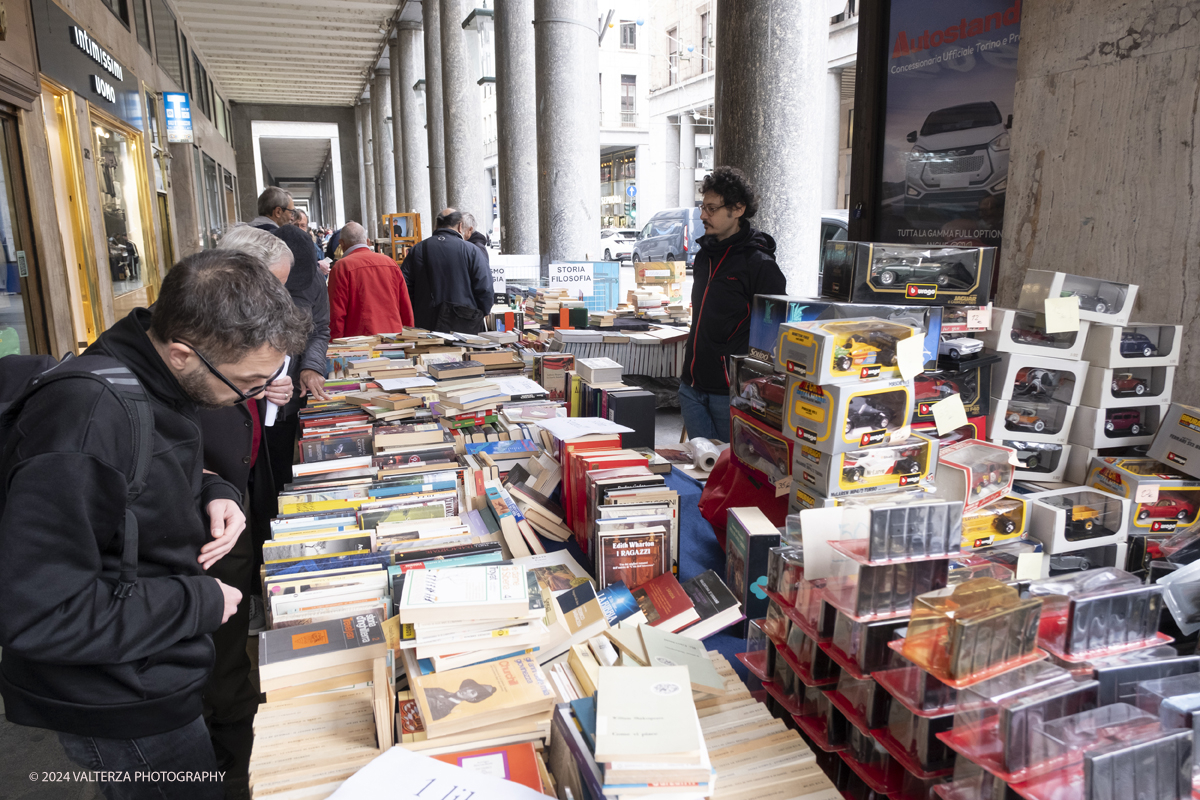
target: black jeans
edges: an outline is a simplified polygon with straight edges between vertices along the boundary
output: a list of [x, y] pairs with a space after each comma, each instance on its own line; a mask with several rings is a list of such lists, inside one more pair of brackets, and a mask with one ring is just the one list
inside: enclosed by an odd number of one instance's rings
[[72, 761], [85, 769], [110, 774], [98, 776], [100, 788], [107, 800], [221, 800], [223, 796], [223, 775], [218, 772], [212, 746], [203, 718], [198, 716], [192, 723], [169, 732], [133, 739], [111, 739], [59, 733], [59, 738], [67, 755]]

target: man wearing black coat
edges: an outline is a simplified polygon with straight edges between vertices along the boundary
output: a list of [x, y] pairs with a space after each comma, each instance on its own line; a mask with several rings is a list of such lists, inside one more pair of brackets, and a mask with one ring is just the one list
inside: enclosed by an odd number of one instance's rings
[[432, 236], [414, 246], [402, 264], [402, 272], [408, 287], [413, 307], [416, 327], [446, 332], [477, 333], [483, 328], [483, 318], [490, 312], [494, 298], [491, 274], [478, 248], [464, 240], [464, 213], [447, 207], [438, 217], [438, 226]]
[[705, 177], [701, 188], [704, 198], [700, 217], [707, 233], [696, 241], [701, 248], [694, 261], [692, 296], [693, 320], [686, 345], [679, 397], [682, 415], [689, 436], [729, 441], [729, 356], [748, 353], [750, 313], [755, 294], [786, 294], [786, 279], [774, 259], [776, 245], [772, 237], [753, 228], [748, 221], [757, 212], [758, 204], [753, 188], [742, 171], [723, 165]]

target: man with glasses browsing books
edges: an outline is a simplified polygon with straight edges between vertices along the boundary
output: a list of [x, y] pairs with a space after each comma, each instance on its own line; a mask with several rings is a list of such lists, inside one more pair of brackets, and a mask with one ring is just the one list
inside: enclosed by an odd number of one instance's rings
[[750, 313], [755, 294], [786, 294], [786, 280], [774, 258], [776, 243], [771, 236], [752, 227], [749, 221], [759, 209], [755, 191], [744, 174], [734, 167], [721, 166], [705, 177], [702, 186], [701, 220], [706, 233], [696, 241], [700, 248], [693, 265], [692, 322], [686, 346], [679, 393], [681, 410], [688, 436], [730, 441], [729, 356], [748, 353]]
[[98, 774], [106, 798], [223, 798], [224, 789], [202, 713], [202, 694], [213, 663], [212, 633], [236, 611], [243, 594], [205, 572], [234, 547], [246, 523], [237, 489], [216, 475], [204, 472], [198, 410], [228, 406], [259, 395], [282, 373], [285, 355], [303, 349], [312, 320], [257, 258], [241, 253], [214, 249], [187, 257], [168, 272], [153, 310], [137, 308], [106, 332], [81, 357], [41, 374], [0, 419], [4, 492], [0, 497], [0, 609], [0, 690], [9, 722], [56, 731], [69, 759]]

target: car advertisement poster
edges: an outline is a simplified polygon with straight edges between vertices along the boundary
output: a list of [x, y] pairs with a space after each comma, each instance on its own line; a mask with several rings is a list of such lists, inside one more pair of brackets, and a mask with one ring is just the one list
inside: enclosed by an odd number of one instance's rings
[[963, 244], [999, 246], [1002, 232], [1020, 29], [1021, 0], [892, 0], [888, 46], [881, 203], [876, 232], [877, 241], [913, 244]]

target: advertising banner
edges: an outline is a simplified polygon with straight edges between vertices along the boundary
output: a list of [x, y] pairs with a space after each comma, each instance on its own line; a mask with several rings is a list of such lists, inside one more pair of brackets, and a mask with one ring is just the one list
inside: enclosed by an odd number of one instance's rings
[[888, 46], [881, 199], [875, 238], [879, 241], [902, 243], [1000, 245], [1004, 211], [1021, 15], [1020, 0], [892, 0]]

